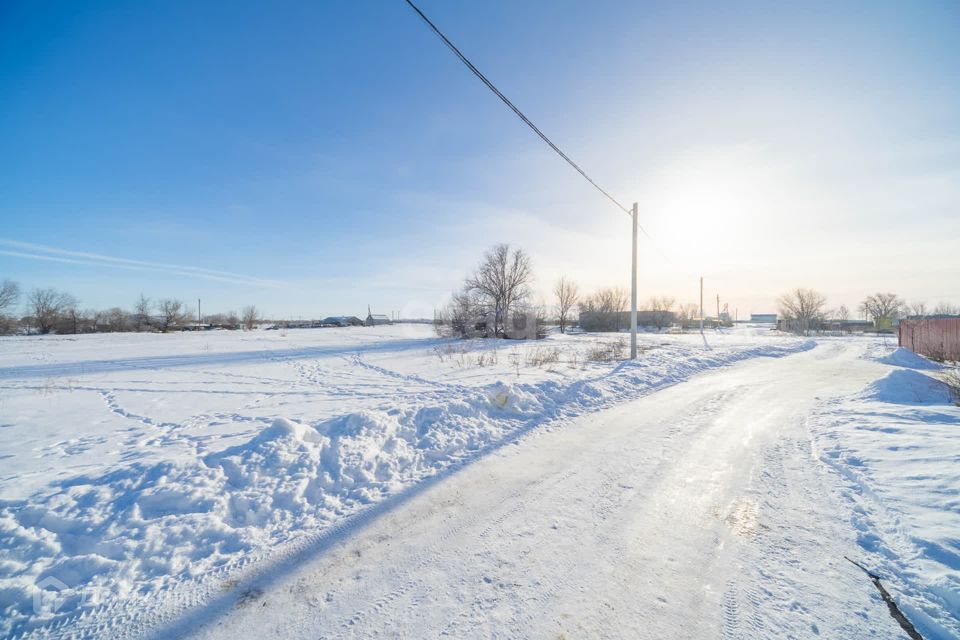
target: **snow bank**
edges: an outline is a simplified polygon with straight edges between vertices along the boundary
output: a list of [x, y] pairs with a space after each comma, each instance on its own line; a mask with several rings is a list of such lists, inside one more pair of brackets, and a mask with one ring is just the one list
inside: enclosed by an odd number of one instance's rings
[[907, 404], [947, 404], [951, 402], [951, 395], [947, 386], [940, 381], [912, 369], [895, 369], [882, 378], [870, 384], [862, 395], [864, 399], [890, 403]]
[[896, 366], [922, 370], [934, 370], [942, 368], [938, 364], [933, 362], [922, 356], [904, 347], [898, 347], [893, 352], [886, 356], [879, 358], [880, 362]]
[[839, 473], [843, 479], [842, 497], [847, 501], [859, 548], [851, 550], [851, 556], [883, 577], [885, 585], [909, 619], [928, 640], [960, 638], [960, 482], [960, 408], [951, 404], [941, 383], [913, 369], [895, 369], [869, 386], [866, 392], [827, 403], [809, 424], [822, 461]]
[[[215, 575], [219, 581], [227, 572], [309, 533], [317, 533], [363, 508], [475, 457], [535, 427], [634, 398], [708, 369], [757, 356], [776, 357], [814, 346], [812, 342], [791, 341], [775, 345], [678, 352], [667, 349], [650, 351], [641, 361], [623, 363], [596, 376], [565, 383], [553, 379], [533, 384], [496, 383], [473, 387], [453, 386], [390, 406], [354, 411], [315, 423], [279, 418], [240, 444], [199, 457], [149, 463], [137, 462], [97, 473], [68, 477], [25, 499], [0, 502], [0, 612], [0, 634], [22, 633], [49, 623], [61, 624], [95, 612], [99, 603], [157, 597], [187, 582]], [[56, 605], [37, 609], [35, 600], [47, 585]]]

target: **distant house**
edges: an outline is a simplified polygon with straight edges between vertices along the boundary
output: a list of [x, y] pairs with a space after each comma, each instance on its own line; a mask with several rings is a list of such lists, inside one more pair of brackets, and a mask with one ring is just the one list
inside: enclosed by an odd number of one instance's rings
[[331, 316], [323, 319], [321, 322], [322, 325], [327, 326], [345, 327], [350, 326], [364, 326], [364, 321], [355, 316]]
[[751, 314], [750, 318], [750, 322], [755, 323], [763, 323], [776, 324], [778, 319], [777, 314], [773, 313], [762, 313], [758, 314]]
[[393, 323], [386, 315], [380, 314], [372, 314], [368, 305], [368, 315], [366, 319], [365, 324], [366, 326], [389, 325]]

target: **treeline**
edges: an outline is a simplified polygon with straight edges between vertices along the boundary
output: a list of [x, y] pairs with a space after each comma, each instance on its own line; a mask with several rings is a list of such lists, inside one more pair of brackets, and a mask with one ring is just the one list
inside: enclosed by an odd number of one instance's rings
[[[198, 328], [198, 321], [183, 301], [171, 298], [152, 300], [142, 294], [129, 309], [114, 307], [103, 310], [83, 308], [75, 297], [68, 293], [52, 288], [37, 288], [23, 294], [15, 281], [4, 279], [0, 285], [0, 333], [72, 334], [106, 332], [163, 332]], [[203, 315], [199, 322], [203, 327], [237, 330], [253, 330], [263, 319], [255, 306], [249, 305], [239, 313], [233, 311]]]
[[[602, 288], [589, 295], [581, 295], [579, 285], [564, 276], [553, 287], [555, 302], [552, 306], [533, 300], [532, 288], [534, 273], [529, 255], [522, 249], [500, 243], [487, 251], [476, 269], [465, 277], [463, 286], [453, 294], [450, 303], [437, 315], [436, 323], [441, 330], [464, 337], [531, 337], [530, 326], [535, 323], [537, 337], [543, 337], [547, 324], [556, 323], [562, 333], [582, 319], [590, 318], [590, 331], [621, 331], [629, 328], [629, 321], [625, 316], [629, 307], [630, 297], [627, 291], [618, 287]], [[699, 307], [696, 303], [680, 304], [672, 296], [650, 297], [638, 314], [638, 324], [659, 329], [677, 325], [688, 329], [699, 321]]]
[[[845, 304], [835, 308], [828, 308], [825, 295], [809, 288], [797, 288], [781, 296], [778, 301], [781, 328], [796, 333], [804, 334], [827, 331], [846, 331], [852, 322], [857, 320]], [[960, 306], [942, 302], [933, 307], [925, 302], [908, 303], [897, 294], [879, 292], [865, 297], [856, 310], [861, 322], [869, 322], [873, 330], [880, 332], [891, 331], [895, 321], [906, 318], [952, 317], [960, 315]]]

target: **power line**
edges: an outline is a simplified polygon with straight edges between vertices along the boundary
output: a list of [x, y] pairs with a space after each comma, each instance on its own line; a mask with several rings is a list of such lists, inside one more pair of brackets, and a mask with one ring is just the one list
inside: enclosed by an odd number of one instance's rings
[[[594, 187], [615, 205], [628, 215], [632, 215], [631, 210], [624, 206], [609, 193], [601, 187], [578, 165], [551, 140], [482, 73], [472, 63], [437, 27], [411, 0], [404, 0], [444, 43], [478, 79], [479, 79], [496, 95], [528, 126], [552, 149]], [[641, 228], [644, 234], [652, 240], [647, 232]]]
[[[485, 76], [439, 29], [411, 0], [404, 0], [472, 73], [479, 79], [552, 149], [594, 187], [618, 208], [632, 217], [632, 211], [623, 205], [595, 181], [548, 137]], [[678, 267], [689, 275], [693, 273], [680, 266], [661, 248], [657, 242], [638, 221], [638, 228], [651, 242], [655, 250], [667, 261]]]

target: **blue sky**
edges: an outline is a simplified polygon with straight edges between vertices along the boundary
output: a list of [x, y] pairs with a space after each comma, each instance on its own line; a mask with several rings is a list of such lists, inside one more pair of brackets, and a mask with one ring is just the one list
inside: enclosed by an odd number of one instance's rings
[[[4, 2], [0, 20], [0, 277], [70, 291], [88, 307], [130, 306], [141, 291], [151, 297], [203, 298], [205, 309], [231, 309], [254, 303], [276, 318], [376, 311], [429, 316], [494, 241], [524, 246], [534, 257], [541, 297], [561, 273], [578, 280], [584, 289], [629, 282], [629, 221], [562, 163], [459, 63], [400, 0], [361, 2]], [[641, 299], [657, 293], [694, 300], [697, 275], [741, 313], [769, 310], [776, 295], [793, 286], [810, 286], [851, 307], [872, 290], [892, 290], [911, 300], [960, 302], [957, 244], [960, 233], [960, 6], [955, 3], [804, 3], [793, 8], [772, 3], [452, 2], [421, 0], [420, 6], [502, 90], [602, 184], [624, 202], [639, 201], [642, 222], [655, 241], [641, 239]]]

